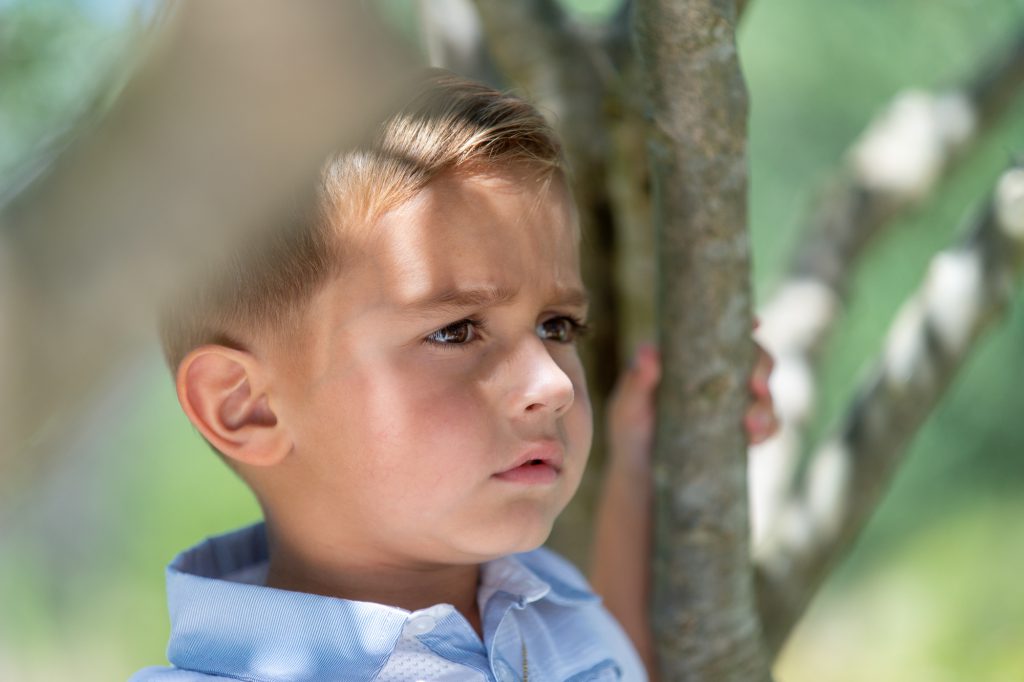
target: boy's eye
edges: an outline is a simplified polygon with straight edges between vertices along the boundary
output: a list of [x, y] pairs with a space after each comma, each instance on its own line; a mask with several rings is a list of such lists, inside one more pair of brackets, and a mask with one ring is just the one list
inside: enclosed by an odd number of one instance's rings
[[441, 346], [462, 345], [474, 342], [480, 338], [478, 330], [482, 328], [482, 323], [476, 320], [468, 319], [463, 319], [436, 331], [427, 336], [425, 341], [432, 344]]
[[[483, 321], [467, 318], [448, 325], [428, 335], [423, 341], [433, 345], [450, 348], [469, 345], [481, 339], [480, 333], [484, 328]], [[582, 321], [566, 316], [559, 316], [543, 322], [536, 327], [537, 334], [544, 340], [554, 341], [560, 343], [571, 343], [579, 339], [586, 332], [587, 327]]]
[[560, 316], [545, 321], [538, 325], [537, 330], [539, 336], [546, 340], [550, 340], [562, 343], [570, 343], [577, 340], [584, 335], [587, 330], [587, 326], [581, 321], [567, 316]]

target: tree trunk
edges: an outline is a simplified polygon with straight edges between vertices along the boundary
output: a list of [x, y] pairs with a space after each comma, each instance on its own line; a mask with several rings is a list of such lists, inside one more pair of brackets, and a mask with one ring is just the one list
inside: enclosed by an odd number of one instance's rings
[[750, 559], [742, 417], [749, 401], [746, 380], [752, 368], [750, 270], [746, 217], [747, 169], [746, 146], [747, 98], [735, 47], [736, 4], [731, 0], [638, 1], [635, 28], [652, 107], [649, 140], [659, 273], [660, 339], [663, 361], [655, 458], [656, 521], [652, 615], [663, 677], [670, 680], [750, 681], [771, 679], [757, 612]]

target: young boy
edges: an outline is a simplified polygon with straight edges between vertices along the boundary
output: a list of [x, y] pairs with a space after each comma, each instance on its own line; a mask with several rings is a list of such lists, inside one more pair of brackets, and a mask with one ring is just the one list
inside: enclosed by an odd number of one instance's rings
[[[386, 122], [368, 147], [342, 154], [326, 164], [315, 212], [284, 237], [250, 248], [217, 283], [166, 314], [162, 332], [181, 405], [195, 427], [254, 492], [266, 517], [264, 523], [209, 540], [175, 558], [167, 574], [172, 631], [167, 655], [173, 667], [143, 669], [132, 680], [580, 680], [647, 680], [641, 661], [623, 630], [574, 567], [541, 546], [580, 482], [591, 442], [590, 404], [576, 342], [586, 325], [587, 300], [579, 270], [579, 229], [557, 140], [534, 109], [517, 99], [451, 76], [433, 74], [419, 95]], [[643, 612], [649, 489], [632, 487], [648, 457], [658, 357], [648, 349], [621, 385], [613, 413], [612, 469], [630, 483], [610, 485], [597, 542], [617, 546], [625, 568], [603, 567], [607, 602], [646, 649]]]

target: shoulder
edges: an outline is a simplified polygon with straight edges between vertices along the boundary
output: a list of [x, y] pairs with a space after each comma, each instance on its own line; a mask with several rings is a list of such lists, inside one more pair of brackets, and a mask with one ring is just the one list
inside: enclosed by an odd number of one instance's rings
[[166, 667], [153, 666], [142, 669], [129, 678], [128, 682], [195, 682], [230, 679], [219, 676], [206, 674], [199, 672]]

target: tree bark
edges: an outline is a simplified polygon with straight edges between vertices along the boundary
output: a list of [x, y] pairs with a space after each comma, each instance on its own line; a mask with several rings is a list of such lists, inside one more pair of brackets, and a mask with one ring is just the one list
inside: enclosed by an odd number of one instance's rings
[[735, 47], [736, 4], [725, 0], [638, 1], [634, 26], [652, 106], [649, 140], [659, 272], [660, 338], [663, 362], [654, 463], [656, 518], [652, 616], [663, 678], [673, 680], [749, 681], [770, 679], [769, 665], [762, 641], [748, 550], [749, 527], [746, 500], [743, 415], [748, 404], [747, 382], [752, 366], [749, 242], [746, 230], [747, 180], [746, 134], [747, 98]]

